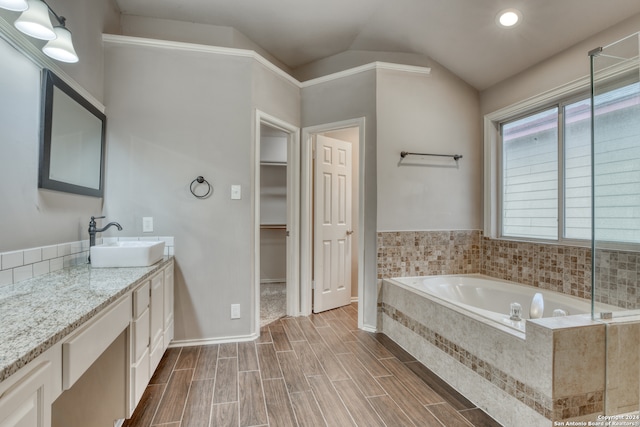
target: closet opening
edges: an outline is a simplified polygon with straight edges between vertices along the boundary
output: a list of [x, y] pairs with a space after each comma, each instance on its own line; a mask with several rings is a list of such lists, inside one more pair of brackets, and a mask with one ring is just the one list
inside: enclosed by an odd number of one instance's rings
[[255, 176], [253, 197], [255, 209], [254, 254], [253, 278], [254, 286], [255, 334], [259, 336], [261, 328], [285, 316], [298, 316], [300, 311], [299, 282], [299, 173], [299, 128], [257, 110], [255, 129]]

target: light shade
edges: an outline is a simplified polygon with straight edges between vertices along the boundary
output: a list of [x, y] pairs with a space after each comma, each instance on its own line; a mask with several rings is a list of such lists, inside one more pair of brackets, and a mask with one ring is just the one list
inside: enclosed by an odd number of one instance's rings
[[71, 33], [66, 27], [60, 26], [55, 26], [54, 31], [57, 37], [53, 40], [50, 40], [42, 49], [46, 55], [52, 58], [63, 62], [72, 63], [78, 62], [79, 59], [72, 44]]
[[28, 9], [28, 5], [26, 0], [0, 0], [0, 8], [6, 9], [12, 11], [24, 11]]
[[27, 0], [28, 2], [29, 8], [23, 12], [20, 16], [14, 23], [15, 27], [22, 32], [32, 37], [44, 40], [53, 40], [56, 36], [49, 17], [49, 9], [46, 4], [39, 0]]

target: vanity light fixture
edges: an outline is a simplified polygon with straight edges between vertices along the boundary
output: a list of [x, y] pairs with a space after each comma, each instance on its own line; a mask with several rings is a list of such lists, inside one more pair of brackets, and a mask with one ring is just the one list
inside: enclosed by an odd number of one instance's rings
[[56, 35], [55, 39], [49, 41], [42, 49], [45, 54], [50, 57], [59, 61], [69, 63], [76, 63], [79, 59], [72, 44], [71, 33], [64, 25], [64, 18], [61, 18], [61, 25], [53, 28]]
[[[72, 63], [78, 62], [78, 57], [72, 43], [71, 33], [65, 26], [66, 19], [62, 16], [57, 15], [49, 5], [43, 0], [0, 0], [0, 7], [10, 10], [19, 11], [23, 11], [21, 15], [14, 21], [14, 26], [23, 33], [35, 38], [49, 41], [42, 49], [45, 54], [52, 58], [63, 62]], [[58, 25], [54, 27], [51, 22], [50, 15], [53, 15]]]
[[43, 40], [51, 40], [56, 37], [49, 15], [49, 8], [47, 4], [40, 0], [27, 0], [29, 8], [23, 12], [14, 23], [14, 26], [20, 31], [32, 37]]
[[7, 9], [7, 10], [20, 12], [24, 11], [28, 9], [28, 5], [26, 0], [0, 0], [0, 8]]
[[520, 22], [522, 18], [522, 14], [519, 10], [511, 8], [512, 9], [507, 9], [500, 12], [496, 17], [496, 22], [498, 26], [506, 28], [510, 28], [516, 26]]

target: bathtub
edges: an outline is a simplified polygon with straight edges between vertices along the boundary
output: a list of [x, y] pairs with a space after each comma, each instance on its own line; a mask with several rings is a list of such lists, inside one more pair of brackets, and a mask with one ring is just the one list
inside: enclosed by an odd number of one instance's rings
[[[477, 274], [472, 275], [454, 275], [394, 278], [389, 281], [430, 298], [434, 298], [454, 308], [521, 332], [526, 332], [526, 321], [529, 317], [532, 300], [536, 293], [542, 294], [544, 305], [544, 312], [542, 317], [552, 317], [555, 310], [560, 310], [567, 315], [586, 315], [591, 313], [591, 302], [580, 298], [570, 296], [556, 292], [518, 284]], [[521, 321], [510, 320], [510, 305], [515, 302], [522, 306]], [[596, 310], [601, 311], [612, 311], [617, 308], [604, 305], [597, 305]]]
[[[505, 426], [540, 426], [549, 427], [576, 420], [596, 420], [604, 411], [606, 398], [607, 415], [636, 411], [640, 402], [639, 374], [628, 374], [640, 372], [640, 357], [637, 353], [637, 338], [640, 334], [640, 322], [591, 320], [591, 301], [542, 289], [479, 275], [452, 275], [381, 279], [378, 303], [378, 329], [392, 339], [428, 368]], [[544, 308], [543, 318], [527, 319], [532, 298], [538, 292], [543, 294]], [[510, 305], [514, 302], [521, 304], [523, 321], [510, 320]], [[615, 381], [616, 389], [605, 392], [605, 377]], [[617, 307], [598, 305], [597, 311], [615, 311]], [[556, 309], [564, 310], [568, 316], [552, 316]], [[624, 370], [606, 370], [606, 366], [622, 366]], [[619, 338], [607, 340], [606, 336]]]

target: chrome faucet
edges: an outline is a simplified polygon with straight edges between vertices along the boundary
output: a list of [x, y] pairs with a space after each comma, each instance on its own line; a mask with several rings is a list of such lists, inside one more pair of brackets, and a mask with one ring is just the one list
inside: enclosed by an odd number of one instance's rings
[[107, 224], [107, 225], [100, 229], [96, 228], [96, 224], [95, 219], [102, 219], [106, 217], [104, 216], [96, 217], [92, 216], [90, 221], [88, 230], [90, 238], [90, 247], [95, 246], [95, 239], [96, 233], [104, 231], [113, 226], [117, 227], [121, 232], [122, 228], [118, 222], [111, 222]]

